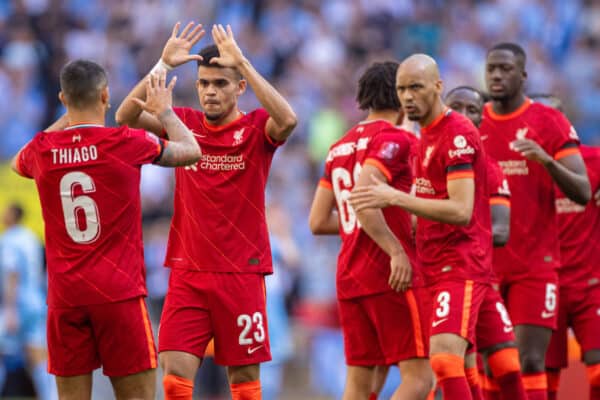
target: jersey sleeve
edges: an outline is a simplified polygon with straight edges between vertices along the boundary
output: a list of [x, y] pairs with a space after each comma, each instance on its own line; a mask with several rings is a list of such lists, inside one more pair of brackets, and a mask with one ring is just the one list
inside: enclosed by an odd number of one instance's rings
[[369, 145], [364, 163], [366, 165], [371, 165], [377, 168], [386, 178], [388, 182], [392, 181], [399, 173], [410, 170], [410, 161], [411, 147], [408, 139], [398, 132], [390, 133], [385, 132], [379, 134], [374, 137]]
[[280, 146], [286, 142], [284, 141], [277, 141], [269, 136], [269, 135], [266, 131], [266, 126], [267, 122], [270, 117], [269, 113], [264, 109], [260, 108], [254, 111], [253, 125], [261, 132], [266, 146], [269, 150], [274, 151]]
[[158, 137], [152, 133], [142, 130], [129, 128], [124, 132], [125, 138], [123, 146], [125, 161], [133, 165], [140, 165], [153, 163], [159, 160], [168, 142]]
[[17, 153], [16, 158], [16, 168], [19, 174], [25, 177], [34, 178], [37, 168], [37, 163], [35, 155], [35, 150], [33, 149], [34, 143], [35, 138], [28, 143]]
[[502, 205], [510, 207], [510, 196], [511, 196], [507, 180], [497, 162], [488, 159], [487, 170], [488, 182], [488, 192], [490, 205]]
[[579, 139], [576, 131], [569, 121], [561, 112], [552, 109], [544, 120], [545, 124], [545, 128], [542, 136], [544, 141], [544, 146], [549, 154], [556, 160], [575, 154], [579, 154]]
[[446, 140], [445, 146], [440, 153], [441, 157], [441, 161], [446, 170], [446, 179], [449, 180], [469, 178], [474, 178], [474, 174], [473, 165], [476, 158], [480, 156], [481, 150], [480, 144], [475, 138], [474, 132], [468, 131], [463, 131], [465, 132], [449, 135], [447, 142]]

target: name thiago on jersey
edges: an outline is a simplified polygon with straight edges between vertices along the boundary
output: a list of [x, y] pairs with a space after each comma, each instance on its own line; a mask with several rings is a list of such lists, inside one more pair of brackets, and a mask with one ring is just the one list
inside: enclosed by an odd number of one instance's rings
[[96, 160], [98, 157], [98, 153], [97, 149], [95, 145], [91, 145], [89, 146], [85, 146], [69, 148], [55, 148], [51, 149], [52, 154], [53, 158], [53, 164], [58, 165], [64, 164], [68, 164], [86, 162]]

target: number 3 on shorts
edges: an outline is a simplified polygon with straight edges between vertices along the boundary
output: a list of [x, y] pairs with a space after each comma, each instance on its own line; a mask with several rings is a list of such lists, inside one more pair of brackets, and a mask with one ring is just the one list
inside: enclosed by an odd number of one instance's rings
[[[239, 345], [250, 345], [254, 343], [254, 341], [260, 343], [264, 342], [265, 338], [265, 332], [263, 322], [263, 317], [260, 312], [256, 312], [251, 316], [248, 314], [240, 314], [237, 319], [237, 326], [243, 328], [239, 336]], [[255, 328], [255, 331], [252, 336], [253, 337], [248, 337], [254, 324]]]
[[436, 312], [435, 312], [437, 317], [440, 318], [446, 317], [449, 313], [449, 309], [450, 293], [447, 291], [443, 291], [438, 294], [437, 299], [438, 304], [439, 302], [439, 307], [436, 308]]

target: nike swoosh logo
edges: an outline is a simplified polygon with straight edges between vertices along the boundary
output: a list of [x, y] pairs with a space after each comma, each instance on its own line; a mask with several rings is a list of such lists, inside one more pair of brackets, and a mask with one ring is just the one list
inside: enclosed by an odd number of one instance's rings
[[432, 322], [432, 327], [436, 327], [440, 324], [446, 321], [449, 318], [445, 318], [437, 321]]
[[513, 327], [505, 326], [503, 329], [505, 333], [508, 333], [513, 331]]
[[543, 319], [547, 319], [553, 317], [555, 314], [553, 312], [549, 312], [543, 311], [541, 312], [541, 316]]
[[261, 345], [253, 348], [248, 348], [247, 352], [248, 354], [252, 354], [264, 346], [265, 345]]

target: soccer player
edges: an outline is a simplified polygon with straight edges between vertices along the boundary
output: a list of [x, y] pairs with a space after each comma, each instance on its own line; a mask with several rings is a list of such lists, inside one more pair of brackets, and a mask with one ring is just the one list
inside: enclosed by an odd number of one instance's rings
[[378, 184], [355, 188], [351, 196], [351, 204], [357, 212], [376, 207], [398, 206], [418, 216], [416, 239], [418, 260], [434, 302], [431, 327], [430, 350], [431, 365], [445, 398], [450, 400], [471, 399], [471, 392], [465, 376], [464, 357], [468, 346], [474, 344], [477, 315], [491, 277], [491, 228], [488, 198], [486, 191], [486, 161], [477, 130], [467, 118], [447, 108], [442, 101], [441, 94], [443, 86], [436, 62], [429, 56], [417, 54], [405, 59], [398, 69], [396, 81], [397, 92], [404, 111], [412, 121], [418, 121], [421, 127], [421, 137], [415, 168], [416, 197], [394, 188], [375, 178]]
[[359, 79], [357, 101], [361, 110], [369, 110], [366, 119], [355, 126], [330, 148], [325, 165], [325, 172], [316, 191], [309, 218], [310, 229], [316, 234], [340, 234], [342, 242], [338, 260], [336, 285], [339, 311], [344, 339], [347, 373], [343, 400], [377, 398], [371, 385], [374, 380], [375, 366], [398, 364], [403, 381], [394, 394], [395, 399], [425, 399], [432, 387], [433, 377], [427, 356], [428, 349], [427, 340], [428, 311], [419, 270], [412, 267], [416, 264], [410, 214], [396, 207], [384, 210], [370, 209], [355, 213], [347, 200], [352, 189], [371, 183], [371, 175], [386, 181], [400, 190], [410, 191], [412, 179], [410, 160], [412, 134], [395, 127], [401, 115], [400, 105], [395, 90], [395, 77], [398, 64], [394, 62], [372, 64]]
[[109, 91], [106, 73], [102, 67], [92, 61], [76, 60], [64, 66], [60, 74], [60, 99], [66, 108], [66, 115], [50, 128], [59, 130], [38, 133], [13, 159], [13, 169], [22, 176], [35, 179], [44, 217], [48, 276], [48, 309], [47, 336], [49, 355], [49, 371], [56, 376], [60, 399], [86, 399], [91, 397], [92, 371], [101, 366], [105, 375], [110, 377], [117, 399], [154, 399], [156, 356], [151, 327], [144, 299], [146, 294], [141, 227], [141, 209], [139, 187], [141, 165], [152, 162], [166, 166], [184, 165], [198, 161], [201, 152], [192, 135], [171, 109], [171, 93], [175, 83], [175, 77], [167, 87], [164, 73], [152, 76], [144, 82], [147, 99], [138, 105], [157, 117], [172, 132], [169, 143], [143, 131], [126, 127], [114, 128], [104, 127], [106, 110], [109, 106]]
[[487, 88], [492, 101], [486, 104], [480, 132], [487, 153], [499, 162], [507, 178], [512, 195], [510, 237], [506, 246], [494, 249], [494, 267], [509, 314], [514, 324], [523, 375], [523, 381], [530, 400], [546, 399], [545, 354], [552, 332], [556, 325], [557, 303], [557, 275], [555, 270], [559, 265], [558, 227], [556, 221], [554, 183], [571, 199], [580, 204], [585, 204], [590, 198], [590, 188], [584, 164], [579, 151], [576, 132], [566, 118], [558, 111], [530, 100], [523, 91], [527, 74], [525, 70], [526, 56], [521, 47], [512, 43], [501, 43], [491, 48], [487, 53], [485, 75]]
[[[198, 64], [196, 87], [202, 111], [189, 108], [175, 108], [176, 112], [193, 132], [204, 150], [201, 161], [190, 168], [176, 169], [175, 203], [165, 264], [172, 268], [168, 291], [160, 323], [159, 346], [161, 364], [165, 372], [163, 383], [167, 399], [192, 399], [193, 379], [200, 364], [207, 344], [214, 337], [216, 364], [226, 365], [233, 399], [261, 399], [259, 363], [271, 360], [265, 310], [264, 275], [272, 272], [271, 253], [265, 217], [265, 188], [273, 154], [291, 133], [296, 124], [296, 116], [286, 100], [257, 72], [238, 47], [230, 27], [212, 26], [212, 36], [216, 45], [205, 46], [198, 55], [189, 55], [190, 49], [204, 34], [202, 26], [190, 23], [180, 32], [177, 23], [155, 69], [169, 69], [195, 59]], [[120, 106], [117, 115], [119, 121], [170, 135], [158, 120], [144, 112], [128, 99], [143, 98], [144, 92], [139, 83]], [[237, 108], [238, 98], [245, 90], [248, 83], [263, 107], [246, 114]]]
[[17, 356], [24, 351], [27, 365], [33, 381], [38, 397], [43, 400], [57, 399], [56, 387], [53, 376], [47, 373], [47, 355], [45, 339], [46, 310], [44, 288], [45, 284], [44, 273], [43, 250], [40, 242], [36, 235], [23, 225], [24, 209], [17, 203], [8, 206], [3, 216], [4, 231], [0, 238], [0, 281], [2, 285], [2, 323], [4, 327], [0, 336], [0, 351], [4, 356], [8, 355]]
[[[521, 377], [520, 367], [513, 330], [513, 326], [498, 290], [498, 285], [495, 281], [487, 292], [480, 309], [477, 323], [476, 334], [477, 350], [485, 356], [492, 374], [491, 378], [484, 376], [484, 391], [488, 399], [500, 396], [500, 392], [506, 399], [526, 399]], [[491, 158], [487, 157], [487, 182], [492, 225], [492, 235], [494, 247], [504, 246], [509, 239], [510, 227], [510, 193], [508, 184], [497, 162]], [[477, 90], [468, 86], [460, 86], [448, 91], [444, 101], [454, 110], [466, 116], [478, 128], [481, 122], [484, 103], [484, 96]], [[465, 368], [474, 399], [479, 381], [476, 377], [476, 367], [475, 352], [470, 352], [466, 358]]]

